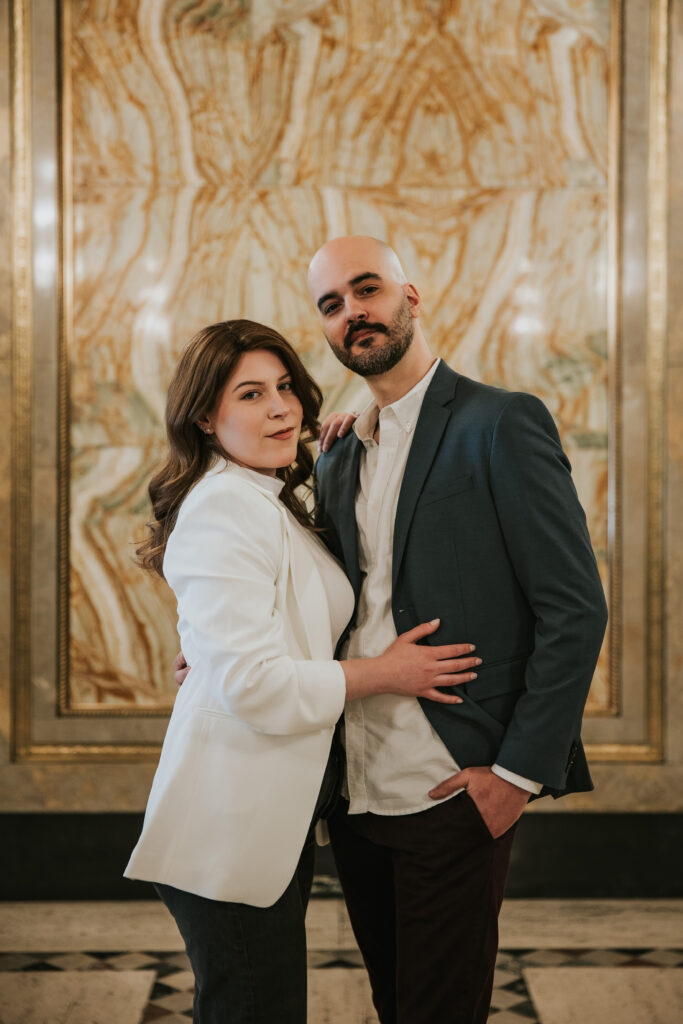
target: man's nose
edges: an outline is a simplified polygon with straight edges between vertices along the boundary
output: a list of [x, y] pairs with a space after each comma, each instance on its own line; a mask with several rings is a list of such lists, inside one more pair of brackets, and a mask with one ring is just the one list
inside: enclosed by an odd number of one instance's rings
[[346, 299], [346, 317], [348, 322], [352, 322], [358, 320], [363, 320], [367, 319], [367, 313], [363, 306], [362, 302], [354, 296], [353, 296]]

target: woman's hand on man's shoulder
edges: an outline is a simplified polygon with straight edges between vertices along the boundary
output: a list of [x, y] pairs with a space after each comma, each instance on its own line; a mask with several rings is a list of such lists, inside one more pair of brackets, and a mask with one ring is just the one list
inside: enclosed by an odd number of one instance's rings
[[357, 412], [342, 413], [334, 412], [326, 416], [321, 425], [318, 441], [318, 450], [321, 452], [326, 452], [333, 446], [337, 438], [341, 438], [348, 434], [358, 416]]

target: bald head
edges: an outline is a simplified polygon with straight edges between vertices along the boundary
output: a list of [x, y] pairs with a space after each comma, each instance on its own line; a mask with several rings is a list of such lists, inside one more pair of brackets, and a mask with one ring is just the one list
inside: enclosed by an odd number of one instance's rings
[[373, 386], [379, 391], [389, 386], [388, 379], [411, 378], [431, 358], [418, 321], [421, 305], [419, 293], [407, 278], [396, 253], [384, 242], [370, 236], [349, 236], [331, 239], [317, 251], [309, 265], [308, 278], [309, 291], [317, 307], [325, 336], [335, 355], [343, 365], [374, 382]]
[[346, 236], [333, 239], [325, 243], [313, 256], [308, 269], [308, 285], [313, 299], [317, 304], [319, 297], [317, 293], [322, 282], [348, 269], [362, 266], [371, 266], [378, 272], [402, 285], [408, 281], [397, 254], [387, 243], [370, 236]]

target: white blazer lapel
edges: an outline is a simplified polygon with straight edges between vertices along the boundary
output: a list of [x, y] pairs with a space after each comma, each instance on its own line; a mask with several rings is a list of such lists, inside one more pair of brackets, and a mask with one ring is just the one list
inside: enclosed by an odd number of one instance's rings
[[[329, 650], [333, 647], [330, 629], [330, 617], [326, 593], [322, 581], [315, 565], [313, 554], [304, 548], [305, 541], [301, 540], [297, 542], [293, 536], [294, 528], [284, 513], [286, 546], [289, 556], [289, 574], [297, 616], [301, 623], [305, 648], [304, 655], [313, 660], [329, 660]], [[295, 545], [300, 550], [303, 557], [297, 560], [291, 556]]]

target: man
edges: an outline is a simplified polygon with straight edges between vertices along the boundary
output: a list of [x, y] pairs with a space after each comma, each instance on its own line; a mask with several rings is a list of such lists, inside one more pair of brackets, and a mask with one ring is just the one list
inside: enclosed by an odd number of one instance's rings
[[497, 925], [515, 825], [530, 797], [593, 788], [580, 741], [581, 718], [605, 629], [606, 607], [586, 524], [552, 418], [538, 398], [491, 388], [459, 375], [431, 354], [419, 323], [421, 300], [390, 247], [370, 237], [348, 237], [328, 241], [311, 260], [307, 282], [329, 344], [340, 362], [366, 378], [374, 399], [347, 436], [317, 461], [318, 516], [327, 543], [342, 561], [356, 592], [356, 612], [341, 646], [349, 657], [374, 656], [411, 626], [439, 617], [441, 628], [428, 642], [472, 642], [482, 660], [476, 680], [457, 689], [466, 701], [456, 706], [383, 695], [348, 704], [343, 729], [347, 766], [342, 800], [328, 825], [353, 928], [369, 972], [375, 1004], [382, 1024], [484, 1024], [489, 1008], [497, 946]]

